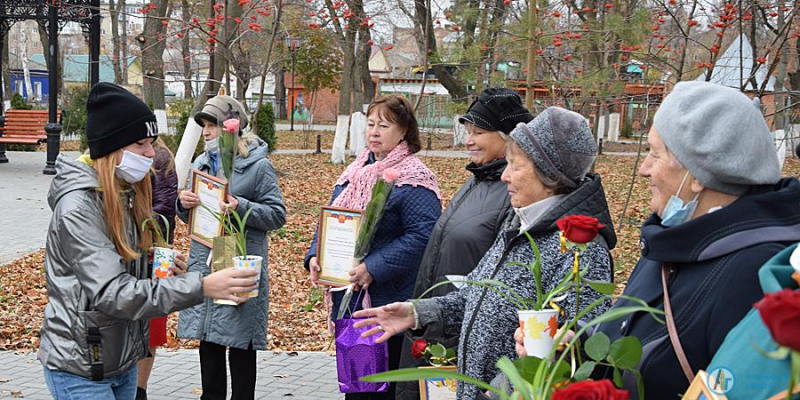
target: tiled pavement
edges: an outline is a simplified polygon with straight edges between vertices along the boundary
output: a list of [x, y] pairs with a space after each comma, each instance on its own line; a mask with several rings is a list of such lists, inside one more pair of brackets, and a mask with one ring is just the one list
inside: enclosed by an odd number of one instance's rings
[[[3, 264], [44, 246], [44, 242], [51, 213], [46, 200], [46, 194], [52, 177], [41, 174], [46, 160], [44, 152], [8, 152], [9, 163], [0, 165], [0, 244], [0, 274]], [[343, 395], [337, 393], [335, 359], [323, 353], [286, 353], [258, 352], [257, 399], [343, 399]], [[182, 350], [174, 352], [162, 351], [158, 354], [150, 381], [149, 399], [198, 399], [200, 390], [199, 357], [196, 350]], [[0, 351], [0, 398], [50, 399], [44, 380], [41, 365], [34, 354], [24, 355]]]
[[[10, 261], [44, 246], [45, 237], [51, 214], [46, 198], [52, 176], [42, 174], [46, 161], [46, 154], [42, 152], [7, 152], [9, 163], [0, 164], [0, 220], [0, 224], [3, 228], [0, 232], [0, 240], [3, 244], [0, 248], [0, 265]], [[79, 155], [76, 151], [70, 154]]]
[[[283, 353], [259, 352], [256, 399], [289, 399], [304, 400], [327, 399], [342, 399], [345, 397], [338, 393], [334, 358], [320, 352]], [[149, 383], [148, 398], [153, 400], [184, 399], [199, 399], [201, 391], [198, 351], [194, 350], [179, 350], [171, 352], [163, 351], [158, 353]], [[43, 378], [42, 367], [35, 354], [22, 355], [11, 352], [0, 352], [0, 398], [51, 399]]]

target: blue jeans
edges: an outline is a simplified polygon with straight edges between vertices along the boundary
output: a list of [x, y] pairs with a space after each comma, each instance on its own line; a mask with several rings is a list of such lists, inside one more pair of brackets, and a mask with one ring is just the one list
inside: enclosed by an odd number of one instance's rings
[[137, 369], [135, 363], [133, 368], [123, 374], [99, 381], [95, 381], [69, 373], [50, 369], [44, 366], [44, 374], [47, 387], [55, 400], [78, 400], [82, 399], [103, 400], [134, 400], [136, 395], [137, 375]]

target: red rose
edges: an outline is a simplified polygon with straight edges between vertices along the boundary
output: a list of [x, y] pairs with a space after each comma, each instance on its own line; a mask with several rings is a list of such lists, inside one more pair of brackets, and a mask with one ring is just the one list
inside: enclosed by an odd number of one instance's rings
[[768, 294], [760, 301], [754, 305], [758, 309], [763, 321], [769, 330], [772, 337], [779, 345], [788, 347], [795, 351], [800, 351], [800, 292], [788, 288], [781, 291]]
[[609, 379], [595, 381], [582, 381], [574, 383], [562, 389], [556, 390], [552, 396], [552, 400], [629, 400], [629, 395], [628, 391], [617, 389]]
[[428, 344], [424, 339], [417, 339], [413, 342], [412, 349], [412, 355], [415, 360], [419, 360], [423, 356]]
[[597, 235], [600, 230], [606, 226], [597, 222], [599, 221], [595, 218], [582, 215], [573, 215], [564, 217], [558, 220], [557, 223], [558, 228], [562, 231], [566, 239], [574, 243], [584, 244], [592, 241]]

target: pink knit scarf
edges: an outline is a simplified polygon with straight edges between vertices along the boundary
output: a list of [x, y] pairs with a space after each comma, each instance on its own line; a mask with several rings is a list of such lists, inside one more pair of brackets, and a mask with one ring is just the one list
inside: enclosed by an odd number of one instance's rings
[[[415, 187], [421, 186], [434, 192], [441, 201], [441, 196], [435, 175], [413, 154], [409, 150], [406, 142], [402, 142], [389, 153], [385, 159], [366, 165], [370, 153], [370, 149], [365, 149], [358, 157], [342, 174], [337, 181], [336, 185], [348, 184], [334, 201], [332, 206], [360, 210], [364, 210], [371, 198], [373, 186], [382, 175], [384, 170], [388, 168], [394, 168], [401, 174], [395, 181], [395, 186], [410, 185]], [[325, 286], [324, 295], [325, 305], [328, 311], [327, 325], [330, 335], [334, 336], [334, 325], [331, 313], [333, 306], [332, 296], [330, 292], [330, 287]], [[340, 307], [348, 306], [343, 303]]]
[[441, 201], [441, 196], [435, 175], [422, 162], [418, 157], [410, 152], [406, 142], [402, 142], [389, 153], [385, 159], [366, 165], [370, 153], [370, 149], [365, 149], [358, 157], [342, 174], [337, 181], [336, 186], [348, 183], [346, 187], [334, 201], [332, 206], [360, 210], [364, 210], [371, 197], [373, 187], [386, 168], [395, 168], [400, 174], [395, 182], [395, 186], [411, 185], [415, 187], [421, 186], [434, 192]]

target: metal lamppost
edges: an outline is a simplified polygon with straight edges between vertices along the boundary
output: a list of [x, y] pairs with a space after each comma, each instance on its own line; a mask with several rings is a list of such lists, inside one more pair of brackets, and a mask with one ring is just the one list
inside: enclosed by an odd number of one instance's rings
[[48, 112], [49, 116], [48, 121], [44, 128], [47, 135], [47, 156], [46, 165], [43, 171], [45, 175], [56, 175], [55, 164], [60, 148], [60, 136], [62, 128], [57, 118], [58, 76], [58, 58], [59, 54], [58, 31], [58, 4], [55, 0], [48, 3], [48, 17], [49, 51], [51, 62], [49, 66], [49, 99]]
[[286, 37], [284, 40], [286, 46], [289, 48], [292, 55], [292, 89], [295, 93], [292, 97], [292, 103], [290, 109], [290, 121], [291, 119], [290, 131], [294, 131], [294, 115], [296, 99], [295, 74], [296, 58], [296, 52], [301, 42], [300, 38], [294, 37]]

